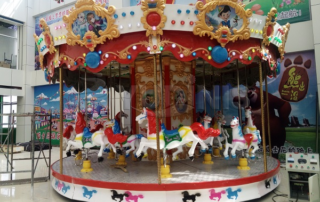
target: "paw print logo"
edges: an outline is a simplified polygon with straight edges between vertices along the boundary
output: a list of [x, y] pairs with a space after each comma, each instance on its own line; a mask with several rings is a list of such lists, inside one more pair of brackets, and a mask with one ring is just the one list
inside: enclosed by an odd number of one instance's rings
[[298, 102], [305, 98], [306, 95], [308, 91], [309, 83], [309, 77], [306, 69], [310, 69], [311, 65], [311, 61], [310, 59], [304, 62], [303, 56], [299, 55], [294, 59], [293, 64], [290, 59], [286, 59], [284, 63], [284, 66], [286, 69], [283, 74], [279, 87], [279, 90], [281, 98], [287, 101], [294, 102]]

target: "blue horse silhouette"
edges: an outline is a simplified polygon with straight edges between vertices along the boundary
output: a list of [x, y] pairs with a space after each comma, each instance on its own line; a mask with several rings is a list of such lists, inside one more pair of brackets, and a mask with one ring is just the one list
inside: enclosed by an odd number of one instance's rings
[[93, 193], [97, 193], [97, 191], [95, 190], [90, 191], [85, 187], [84, 186], [82, 187], [84, 190], [83, 197], [90, 199], [92, 198]]
[[65, 183], [61, 183], [63, 184], [63, 186], [62, 190], [63, 194], [67, 194], [66, 193], [70, 188], [69, 184], [67, 187]]
[[241, 192], [241, 188], [238, 189], [234, 191], [233, 192], [231, 188], [227, 188], [229, 189], [226, 189], [228, 199], [237, 199], [238, 197], [238, 192]]

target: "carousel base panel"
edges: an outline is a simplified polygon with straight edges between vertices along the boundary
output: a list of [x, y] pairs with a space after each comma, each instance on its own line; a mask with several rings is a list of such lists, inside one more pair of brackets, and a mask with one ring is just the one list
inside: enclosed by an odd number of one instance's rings
[[271, 157], [267, 157], [268, 172], [264, 173], [264, 168], [263, 159], [248, 160], [249, 170], [241, 170], [237, 169], [239, 159], [224, 160], [223, 158], [213, 158], [214, 164], [202, 164], [203, 158], [198, 158], [193, 161], [175, 161], [170, 164], [172, 178], [162, 179], [162, 183], [158, 185], [157, 170], [157, 163], [148, 161], [137, 162], [133, 162], [128, 157], [127, 162], [127, 174], [120, 169], [115, 169], [112, 165], [116, 164], [116, 160], [107, 160], [107, 155], [104, 155], [104, 161], [98, 164], [96, 156], [91, 158], [91, 164], [93, 171], [89, 173], [81, 173], [82, 166], [76, 166], [74, 157], [68, 157], [63, 159], [63, 174], [59, 174], [60, 168], [60, 162], [58, 161], [53, 164], [51, 168], [53, 177], [52, 186], [58, 193], [68, 198], [83, 201], [115, 201], [138, 202], [173, 202], [177, 201], [190, 202], [200, 202], [217, 201], [221, 202], [230, 201], [246, 201], [262, 197], [277, 187], [280, 183], [280, 161]]

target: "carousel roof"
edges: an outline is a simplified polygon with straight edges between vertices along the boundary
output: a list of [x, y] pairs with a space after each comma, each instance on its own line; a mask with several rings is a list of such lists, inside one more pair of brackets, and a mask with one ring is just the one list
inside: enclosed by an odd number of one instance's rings
[[[278, 58], [282, 61], [290, 25], [281, 26], [277, 22], [277, 10], [272, 7], [267, 16], [256, 15], [249, 9], [245, 10], [244, 5], [235, 0], [208, 0], [204, 3], [200, 1], [193, 5], [164, 4], [164, 0], [148, 0], [142, 1], [142, 6], [126, 7], [118, 9], [111, 5], [106, 8], [104, 4], [97, 4], [92, 0], [78, 0], [68, 15], [64, 16], [62, 21], [49, 25], [41, 18], [40, 25], [43, 31], [40, 36], [34, 35], [38, 48], [41, 66], [54, 81], [57, 77], [56, 67], [64, 67], [65, 71], [81, 71], [71, 75], [65, 76], [64, 80], [75, 80], [71, 85], [78, 86], [74, 83], [79, 82], [79, 76], [84, 69], [90, 71], [89, 80], [91, 77], [94, 90], [94, 83], [100, 82], [99, 85], [106, 85], [106, 76], [119, 76], [119, 67], [121, 67], [121, 77], [130, 77], [130, 66], [133, 66], [135, 61], [148, 59], [151, 54], [160, 54], [164, 57], [170, 57], [186, 62], [201, 58], [196, 65], [199, 70], [195, 74], [199, 76], [204, 65], [208, 73], [219, 77], [221, 72], [225, 75], [235, 67], [238, 60], [243, 70], [245, 65], [257, 65], [257, 59], [267, 61], [269, 68], [268, 74], [274, 72], [279, 64]], [[221, 20], [221, 15], [225, 9], [230, 12], [229, 20]], [[79, 21], [79, 16], [86, 20]]]

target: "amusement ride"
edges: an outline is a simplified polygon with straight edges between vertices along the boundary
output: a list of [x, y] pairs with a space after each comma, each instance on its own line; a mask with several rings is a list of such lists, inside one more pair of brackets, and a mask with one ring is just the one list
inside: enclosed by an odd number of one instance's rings
[[[91, 118], [87, 112], [87, 100], [85, 102], [85, 113], [81, 112], [79, 98], [75, 124], [63, 125], [63, 116], [60, 117], [60, 160], [52, 164], [52, 188], [65, 197], [82, 201], [112, 200], [132, 202], [149, 201], [159, 202], [168, 201], [243, 201], [259, 198], [276, 188], [280, 183], [280, 162], [266, 152], [267, 142], [272, 142], [268, 120], [268, 97], [267, 81], [263, 92], [263, 81], [269, 76], [276, 76], [280, 61], [284, 58], [286, 41], [290, 27], [289, 23], [281, 27], [277, 22], [277, 10], [272, 7], [266, 17], [257, 15], [236, 0], [213, 0], [199, 1], [194, 5], [165, 4], [165, 0], [143, 0], [139, 6], [118, 8], [111, 5], [107, 6], [91, 0], [78, 0], [67, 16], [63, 16], [63, 20], [48, 26], [44, 19], [40, 20], [41, 36], [33, 35], [39, 50], [40, 65], [45, 72], [45, 77], [51, 82], [59, 81], [61, 93], [64, 85], [75, 87], [79, 94], [84, 90], [87, 99], [87, 89], [95, 89], [98, 85], [108, 89], [108, 120], [97, 122], [94, 129], [90, 129], [87, 122]], [[260, 97], [261, 107], [261, 127], [255, 126], [249, 104], [238, 101], [239, 113], [230, 120], [225, 120], [223, 113], [222, 86], [228, 83], [237, 88], [240, 95], [239, 85], [251, 87], [258, 81], [260, 85]], [[207, 114], [206, 103], [206, 90], [216, 90], [215, 86], [220, 86], [220, 109], [214, 109], [215, 116], [211, 117]], [[125, 90], [131, 93], [130, 116], [122, 111], [122, 101], [121, 93]], [[204, 112], [200, 115], [196, 111], [196, 92], [203, 92]], [[115, 91], [120, 95], [120, 112], [116, 112]], [[62, 156], [62, 148], [63, 138], [67, 139], [66, 158]], [[123, 118], [129, 118], [131, 122], [131, 128], [123, 128]], [[63, 114], [63, 99], [60, 99], [60, 114]], [[94, 147], [99, 147], [97, 155], [91, 155]], [[262, 148], [262, 154], [256, 154], [260, 144]], [[225, 128], [226, 123], [230, 125], [231, 129]], [[242, 118], [244, 108], [245, 122]], [[202, 89], [196, 89], [200, 85]]]

